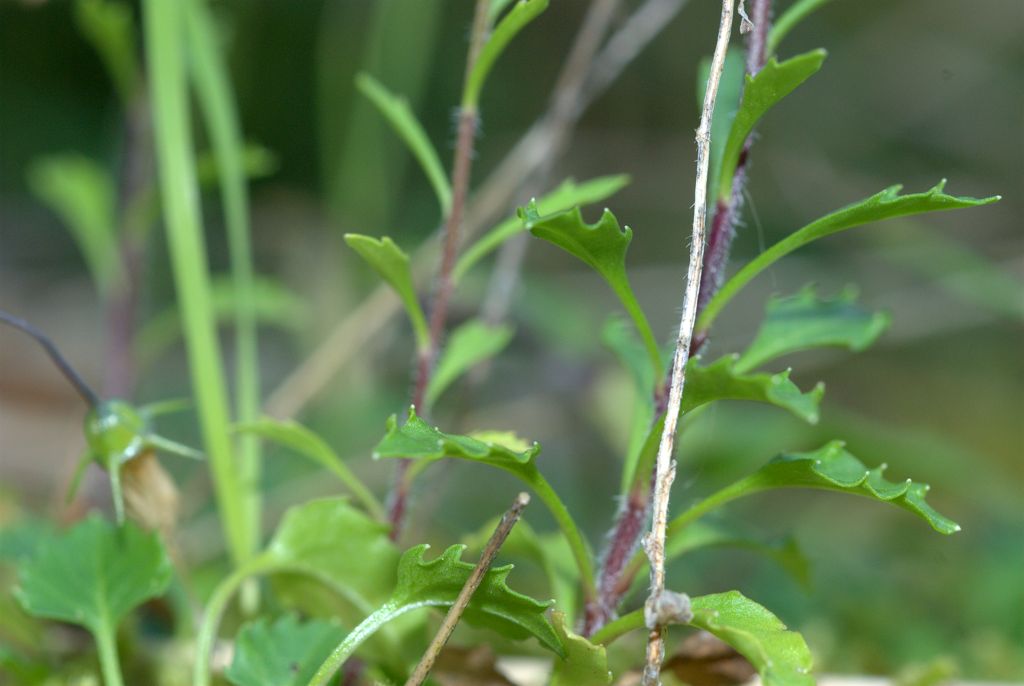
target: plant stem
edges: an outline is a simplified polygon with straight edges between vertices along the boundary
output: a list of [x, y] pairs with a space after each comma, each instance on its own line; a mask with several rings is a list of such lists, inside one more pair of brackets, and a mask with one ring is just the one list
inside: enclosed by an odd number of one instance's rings
[[238, 568], [230, 575], [219, 583], [209, 597], [196, 639], [196, 654], [193, 669], [193, 686], [208, 686], [210, 682], [210, 658], [220, 621], [231, 598], [241, 585], [251, 577], [287, 567], [277, 562], [263, 558], [253, 558], [247, 565]]
[[[240, 423], [257, 421], [260, 411], [260, 378], [256, 326], [253, 266], [247, 186], [238, 116], [233, 103], [226, 65], [219, 52], [213, 19], [203, 0], [188, 0], [187, 5], [187, 25], [192, 53], [192, 74], [201, 108], [213, 147], [218, 172], [229, 247], [231, 270], [236, 299], [235, 316], [235, 420]], [[260, 442], [257, 436], [240, 435], [236, 437], [240, 480], [248, 523], [247, 554], [254, 554], [259, 547], [260, 495]]]
[[[453, 288], [452, 272], [458, 252], [459, 232], [463, 217], [470, 181], [474, 143], [478, 122], [478, 108], [475, 100], [466, 99], [465, 91], [459, 113], [451, 184], [452, 190], [452, 203], [445, 225], [441, 263], [436, 283], [435, 294], [430, 314], [430, 349], [417, 355], [416, 374], [411, 403], [423, 417], [430, 409], [424, 405], [425, 394], [444, 332], [448, 305]], [[392, 540], [397, 540], [401, 533], [411, 484], [408, 472], [410, 464], [408, 460], [402, 460], [397, 465], [394, 485], [390, 499], [389, 516]], [[476, 0], [466, 65], [464, 92], [469, 84], [469, 80], [487, 36], [489, 0]]]
[[[731, 246], [736, 233], [736, 228], [742, 208], [747, 166], [754, 136], [750, 135], [745, 142], [735, 168], [728, 196], [716, 198], [716, 207], [708, 239], [698, 305], [698, 317], [723, 284]], [[763, 68], [767, 55], [768, 32], [770, 28], [771, 0], [751, 0], [751, 17], [753, 27], [748, 36], [746, 67], [747, 75], [754, 76]], [[707, 330], [701, 328], [695, 336], [693, 344], [693, 352], [700, 351], [707, 339]]]
[[694, 197], [694, 211], [690, 255], [677, 343], [673, 361], [665, 421], [657, 457], [653, 503], [653, 520], [650, 533], [645, 539], [645, 548], [651, 563], [651, 593], [645, 606], [645, 615], [656, 620], [648, 625], [649, 633], [642, 684], [648, 686], [660, 684], [660, 670], [664, 655], [664, 639], [665, 627], [658, 616], [661, 597], [665, 590], [665, 541], [671, 485], [675, 476], [675, 465], [672, 458], [685, 380], [685, 375], [696, 316], [704, 249], [710, 138], [710, 127], [731, 32], [734, 0], [723, 0], [719, 30], [696, 138], [697, 148], [697, 169]]
[[151, 98], [154, 109], [156, 150], [167, 237], [189, 356], [191, 374], [206, 451], [209, 457], [229, 550], [235, 563], [240, 564], [249, 557], [250, 527], [255, 523], [248, 520], [243, 494], [231, 448], [227, 394], [211, 303], [209, 270], [201, 226], [188, 107], [183, 48], [185, 33], [183, 4], [161, 0], [144, 0], [143, 9]]
[[389, 602], [368, 616], [348, 634], [345, 638], [323, 663], [309, 682], [307, 686], [327, 686], [332, 678], [345, 662], [365, 640], [375, 633], [380, 627], [397, 617], [421, 606], [413, 604], [398, 605], [393, 602]]
[[640, 609], [623, 616], [607, 624], [600, 630], [594, 633], [589, 639], [592, 643], [607, 646], [622, 636], [631, 631], [644, 627], [644, 611]]
[[527, 481], [551, 513], [568, 544], [580, 572], [583, 595], [586, 602], [590, 602], [597, 596], [590, 551], [575, 522], [554, 489], [550, 485], [539, 471], [535, 470], [533, 474]]
[[104, 686], [123, 686], [124, 683], [117, 652], [115, 632], [109, 624], [105, 622], [94, 633], [104, 682]]
[[523, 510], [530, 500], [529, 495], [525, 493], [520, 493], [509, 510], [505, 513], [482, 552], [480, 559], [446, 616], [436, 635], [414, 671], [404, 686], [418, 686], [425, 681], [438, 656], [450, 637], [473, 596], [493, 562], [500, 548], [519, 519]]

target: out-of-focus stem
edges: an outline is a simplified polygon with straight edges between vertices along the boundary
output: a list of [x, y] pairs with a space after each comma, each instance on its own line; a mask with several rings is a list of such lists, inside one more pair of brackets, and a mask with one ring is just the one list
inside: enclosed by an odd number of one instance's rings
[[[425, 394], [433, 369], [435, 359], [443, 337], [449, 300], [453, 289], [452, 273], [458, 252], [459, 237], [471, 176], [474, 143], [478, 122], [477, 103], [464, 98], [458, 115], [457, 137], [452, 170], [452, 203], [445, 225], [441, 265], [436, 281], [435, 294], [430, 314], [430, 349], [418, 354], [412, 398], [412, 403], [419, 413], [425, 416], [429, 410], [424, 404]], [[396, 541], [401, 533], [411, 483], [408, 460], [402, 460], [397, 464], [394, 484], [389, 501], [389, 521], [391, 525], [391, 538]], [[477, 0], [475, 7], [464, 81], [468, 83], [487, 36], [488, 0]]]

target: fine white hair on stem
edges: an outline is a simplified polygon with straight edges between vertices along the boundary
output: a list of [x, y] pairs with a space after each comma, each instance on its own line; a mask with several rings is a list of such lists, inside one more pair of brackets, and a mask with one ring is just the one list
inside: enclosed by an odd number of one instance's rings
[[664, 656], [664, 635], [667, 618], [661, 610], [666, 596], [665, 583], [665, 542], [671, 486], [675, 476], [675, 465], [672, 458], [685, 380], [685, 369], [689, 358], [698, 302], [704, 251], [711, 123], [731, 32], [734, 0], [723, 0], [719, 30], [701, 113], [700, 124], [696, 134], [697, 162], [691, 244], [677, 343], [673, 359], [665, 421], [657, 455], [651, 531], [645, 538], [644, 546], [650, 562], [651, 576], [651, 592], [645, 607], [649, 632], [642, 686], [657, 686], [660, 682], [660, 671]]

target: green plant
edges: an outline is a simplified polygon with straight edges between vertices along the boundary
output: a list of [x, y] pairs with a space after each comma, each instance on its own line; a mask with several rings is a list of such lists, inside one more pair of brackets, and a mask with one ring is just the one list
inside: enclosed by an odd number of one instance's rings
[[[726, 267], [740, 212], [755, 126], [781, 101], [822, 68], [827, 54], [819, 49], [779, 62], [775, 54], [782, 37], [823, 1], [796, 2], [772, 25], [770, 0], [753, 0], [741, 26], [750, 33], [744, 59], [728, 51], [734, 0], [724, 0], [718, 45], [705, 71], [692, 244], [678, 341], [665, 351], [630, 283], [626, 254], [635, 234], [607, 209], [591, 224], [580, 207], [610, 198], [629, 181], [623, 175], [564, 182], [459, 251], [465, 228], [481, 95], [497, 60], [547, 7], [547, 0], [476, 0], [450, 176], [409, 105], [366, 73], [356, 83], [421, 165], [441, 212], [441, 251], [429, 308], [417, 264], [392, 238], [345, 234], [345, 243], [393, 289], [408, 318], [414, 344], [413, 385], [407, 415], [388, 418], [372, 459], [393, 460], [395, 476], [386, 505], [324, 438], [296, 422], [262, 416], [256, 323], [268, 308], [252, 266], [244, 148], [212, 17], [201, 0], [145, 0], [142, 10], [159, 188], [137, 194], [139, 207], [161, 207], [199, 421], [231, 565], [205, 596], [196, 631], [183, 620], [176, 641], [196, 648], [184, 684], [328, 684], [357, 655], [353, 676], [388, 683], [421, 683], [448, 636], [434, 643], [429, 608], [448, 608], [447, 633], [460, 621], [488, 630], [481, 639], [552, 662], [552, 684], [610, 684], [614, 675], [642, 667], [644, 684], [659, 683], [668, 627], [677, 623], [706, 631], [744, 657], [769, 686], [801, 686], [814, 681], [811, 653], [803, 637], [739, 590], [690, 596], [672, 590], [666, 563], [703, 547], [744, 547], [769, 556], [800, 580], [807, 567], [795, 543], [770, 544], [706, 516], [741, 498], [774, 489], [809, 488], [852, 494], [905, 509], [945, 535], [960, 527], [926, 503], [927, 484], [886, 480], [883, 465], [869, 468], [835, 439], [816, 450], [787, 452], [668, 518], [676, 428], [689, 429], [712, 403], [739, 399], [779, 408], [812, 425], [820, 419], [823, 384], [803, 391], [777, 363], [782, 356], [828, 346], [863, 351], [885, 331], [889, 316], [861, 308], [852, 289], [828, 299], [812, 287], [768, 301], [762, 325], [746, 347], [706, 362], [702, 357], [722, 309], [766, 268], [811, 241], [894, 217], [980, 206], [999, 200], [947, 195], [942, 182], [922, 193], [902, 194], [896, 185], [807, 223], [726, 278]], [[562, 497], [546, 476], [540, 445], [501, 428], [446, 432], [429, 419], [451, 390], [513, 343], [514, 326], [473, 317], [449, 330], [451, 296], [459, 282], [503, 242], [529, 234], [560, 248], [593, 269], [617, 298], [628, 319], [610, 318], [602, 336], [635, 386], [627, 454], [623, 456], [619, 507], [598, 555]], [[125, 465], [156, 449], [197, 457], [197, 453], [152, 433], [148, 418], [174, 405], [134, 407], [123, 400], [101, 401], [44, 336], [22, 320], [1, 316], [39, 341], [88, 403], [84, 467], [96, 461], [110, 473], [118, 526], [92, 516], [19, 560], [19, 602], [30, 615], [81, 624], [95, 636], [103, 680], [113, 686], [124, 683], [117, 651], [117, 626], [136, 606], [177, 586], [187, 607], [196, 591], [180, 565], [172, 585], [173, 529], [150, 535], [125, 519], [120, 474]], [[523, 523], [512, 530], [526, 499], [505, 519], [477, 565], [464, 561], [467, 545], [452, 545], [428, 560], [426, 544], [407, 546], [403, 536], [417, 477], [447, 458], [505, 472], [524, 483], [547, 509], [558, 531], [539, 533]], [[122, 277], [110, 276], [123, 240], [107, 230], [113, 222], [110, 179], [79, 159], [59, 173], [45, 164], [32, 173], [37, 191], [62, 213], [78, 238], [101, 293], [113, 292]], [[265, 545], [260, 537], [262, 440], [287, 448], [335, 476], [349, 495], [292, 504]], [[211, 274], [198, 196], [201, 180], [189, 108], [191, 84], [209, 135], [225, 217], [231, 266], [229, 295], [220, 300]], [[97, 40], [121, 92], [137, 92], [139, 71], [121, 45], [130, 40], [120, 5], [108, 0], [84, 0], [80, 6], [111, 38]], [[538, 564], [554, 602], [515, 591], [509, 567], [490, 567], [507, 535], [507, 549]], [[233, 404], [215, 326], [229, 317], [236, 336]], [[231, 664], [222, 670], [213, 659], [225, 617], [231, 615], [237, 627]], [[639, 610], [634, 601], [644, 569], [651, 571], [651, 595]], [[650, 639], [646, 662], [634, 641], [645, 630]], [[270, 286], [285, 311], [291, 309], [288, 291]], [[425, 650], [427, 667], [412, 671]]]

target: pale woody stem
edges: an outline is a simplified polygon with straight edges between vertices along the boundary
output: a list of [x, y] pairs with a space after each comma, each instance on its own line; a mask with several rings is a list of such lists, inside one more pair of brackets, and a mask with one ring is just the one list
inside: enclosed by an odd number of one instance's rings
[[[673, 361], [665, 424], [658, 450], [653, 501], [653, 519], [651, 531], [644, 541], [651, 568], [651, 594], [647, 602], [649, 607], [656, 607], [665, 589], [665, 542], [671, 486], [675, 475], [675, 466], [672, 460], [674, 444], [685, 380], [685, 370], [688, 360], [695, 321], [703, 260], [711, 121], [731, 32], [734, 0], [723, 0], [719, 31], [696, 137], [697, 147], [697, 168], [691, 248], [678, 339]], [[664, 654], [664, 626], [656, 623], [650, 630], [642, 682], [643, 686], [657, 686]]]

